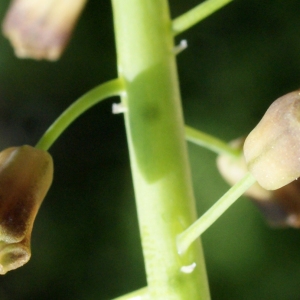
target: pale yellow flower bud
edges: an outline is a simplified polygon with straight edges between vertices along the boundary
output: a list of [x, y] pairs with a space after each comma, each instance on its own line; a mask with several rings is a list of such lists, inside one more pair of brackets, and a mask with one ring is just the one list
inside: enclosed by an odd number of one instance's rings
[[31, 254], [30, 245], [30, 240], [33, 223], [39, 208], [52, 182], [53, 172], [53, 162], [51, 156], [45, 151], [34, 148], [30, 146], [8, 148], [0, 153], [0, 274], [4, 274], [8, 271], [15, 269], [25, 264], [29, 259]]
[[13, 45], [16, 55], [21, 58], [26, 58], [56, 60], [59, 58], [67, 43], [77, 19], [87, 0], [13, 0], [9, 9], [3, 23], [3, 32]]
[[[300, 228], [300, 180], [296, 180], [274, 191], [266, 190], [257, 183], [251, 186], [245, 193], [260, 210], [270, 225], [276, 227], [292, 226], [290, 227]], [[222, 154], [217, 157], [217, 166], [219, 171], [222, 176], [230, 185], [234, 185], [245, 176], [248, 171], [246, 163], [243, 155], [241, 151], [241, 155], [237, 157], [226, 154]], [[231, 146], [237, 149], [242, 149], [245, 138], [241, 138], [230, 142]]]
[[283, 96], [276, 100], [269, 108], [259, 123], [247, 137], [244, 144], [244, 155], [249, 170], [253, 175], [261, 186], [268, 190], [275, 190], [291, 182], [300, 176], [300, 91], [298, 90]]

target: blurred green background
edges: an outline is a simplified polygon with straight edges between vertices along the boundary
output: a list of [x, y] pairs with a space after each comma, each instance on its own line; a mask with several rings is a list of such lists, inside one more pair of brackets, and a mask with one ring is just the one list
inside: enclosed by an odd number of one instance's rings
[[[103, 102], [81, 116], [59, 139], [50, 150], [55, 162], [55, 178], [51, 189], [38, 214], [33, 231], [32, 244], [33, 256], [27, 265], [0, 278], [0, 300], [31, 300], [50, 299], [79, 300], [110, 299], [139, 288], [145, 285], [145, 278], [123, 120], [122, 115], [112, 115], [111, 110], [112, 102], [118, 102], [117, 98]], [[228, 141], [247, 133], [256, 125], [271, 102], [280, 96], [300, 87], [300, 1], [254, 0], [250, 1], [235, 1], [181, 35], [176, 40], [187, 39], [190, 47], [178, 56], [178, 64], [184, 112], [186, 123]], [[61, 60], [55, 63], [16, 59], [6, 38], [0, 36], [0, 149], [15, 145], [28, 144], [34, 145], [46, 129], [60, 113], [82, 94], [93, 87], [116, 76], [115, 50], [110, 0], [90, 0], [77, 26], [72, 39]], [[259, 212], [247, 199], [243, 197], [202, 236], [212, 296], [214, 300], [241, 299], [287, 300], [300, 299], [300, 231], [293, 229], [272, 229], [268, 227]], [[199, 216], [205, 211], [229, 188], [216, 171], [215, 154], [189, 144], [190, 159]], [[195, 0], [170, 0], [172, 16], [177, 16], [200, 2]], [[10, 1], [6, 0], [0, 3], [0, 15], [2, 20]]]

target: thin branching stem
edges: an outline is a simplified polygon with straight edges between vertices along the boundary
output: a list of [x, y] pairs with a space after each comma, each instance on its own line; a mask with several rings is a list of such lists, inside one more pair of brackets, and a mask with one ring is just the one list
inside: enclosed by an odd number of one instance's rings
[[203, 147], [212, 151], [218, 154], [226, 154], [230, 156], [238, 157], [242, 153], [237, 149], [232, 147], [225, 142], [213, 136], [188, 126], [185, 126], [185, 132], [186, 140], [199, 146]]
[[226, 192], [211, 208], [194, 223], [183, 232], [177, 237], [177, 248], [179, 254], [183, 254], [198, 237], [209, 227], [230, 207], [248, 188], [254, 184], [256, 180], [251, 173], [247, 173], [243, 178]]
[[124, 91], [123, 81], [118, 78], [113, 80], [106, 82], [92, 89], [82, 96], [64, 111], [55, 121], [44, 134], [41, 138], [36, 145], [36, 149], [37, 148], [44, 150], [48, 150], [51, 146], [67, 127], [82, 114], [87, 110], [93, 106], [101, 101], [110, 97], [121, 95]]
[[[144, 257], [148, 288], [151, 300], [169, 299], [176, 300], [210, 300], [204, 260], [200, 241], [191, 246], [187, 255], [179, 256], [175, 244], [176, 236], [182, 232], [189, 224], [196, 220], [196, 210], [192, 187], [186, 144], [184, 134], [184, 126], [174, 50], [174, 39], [170, 27], [171, 21], [169, 11], [169, 4], [167, 0], [112, 0], [116, 39], [119, 77], [123, 78], [126, 86], [126, 95], [122, 96], [122, 103], [129, 109], [124, 114], [136, 203]], [[195, 262], [198, 267], [189, 273], [181, 270]]]
[[205, 18], [212, 14], [216, 11], [232, 1], [233, 0], [207, 0], [180, 16], [174, 19], [172, 23], [172, 30], [174, 35], [177, 35], [185, 31]]

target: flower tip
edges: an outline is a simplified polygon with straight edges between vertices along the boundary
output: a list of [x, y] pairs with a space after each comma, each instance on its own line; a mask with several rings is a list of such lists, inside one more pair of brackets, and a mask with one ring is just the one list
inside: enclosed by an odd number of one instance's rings
[[22, 266], [28, 262], [30, 258], [31, 255], [29, 246], [24, 245], [20, 244], [10, 244], [3, 247], [0, 251], [0, 275], [4, 275], [9, 271], [16, 269]]
[[11, 5], [4, 19], [2, 27], [3, 34], [8, 38], [15, 50], [15, 54], [20, 58], [30, 58], [38, 60], [44, 59], [54, 61], [59, 59], [69, 40], [71, 33], [82, 10], [87, 0], [45, 0], [41, 1], [31, 0], [14, 0]]
[[39, 208], [52, 182], [53, 174], [53, 161], [51, 156], [48, 152], [25, 145], [20, 147], [14, 147], [8, 148], [0, 152], [0, 266], [0, 274], [4, 274], [25, 264], [30, 259], [30, 241], [31, 233], [34, 221]]
[[44, 49], [39, 49], [27, 48], [21, 45], [18, 45], [12, 37], [9, 37], [10, 41], [13, 46], [14, 50], [15, 56], [21, 59], [30, 59], [34, 58], [36, 60], [41, 60], [45, 59], [49, 61], [56, 61], [60, 58], [61, 54], [61, 52], [58, 48]]

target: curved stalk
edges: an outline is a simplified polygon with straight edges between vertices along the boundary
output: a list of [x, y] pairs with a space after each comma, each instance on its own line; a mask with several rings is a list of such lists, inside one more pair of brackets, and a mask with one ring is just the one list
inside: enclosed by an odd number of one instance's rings
[[209, 227], [235, 202], [248, 188], [254, 184], [256, 180], [251, 173], [247, 173], [241, 180], [232, 187], [203, 215], [194, 223], [177, 237], [177, 245], [178, 253], [184, 254], [186, 251], [197, 238]]
[[205, 18], [212, 14], [216, 11], [232, 1], [233, 0], [207, 0], [180, 16], [173, 20], [172, 25], [173, 35], [177, 35], [185, 31]]
[[186, 140], [200, 146], [210, 150], [218, 154], [226, 154], [230, 156], [239, 157], [241, 153], [240, 150], [234, 148], [229, 145], [225, 142], [213, 136], [195, 129], [191, 127], [187, 126], [185, 126], [185, 132]]
[[48, 150], [51, 146], [67, 127], [82, 114], [87, 110], [93, 106], [101, 101], [110, 97], [115, 96], [121, 95], [124, 91], [124, 87], [121, 79], [114, 79], [98, 86], [89, 91], [82, 96], [64, 111], [47, 130], [38, 142], [35, 147], [44, 150]]

